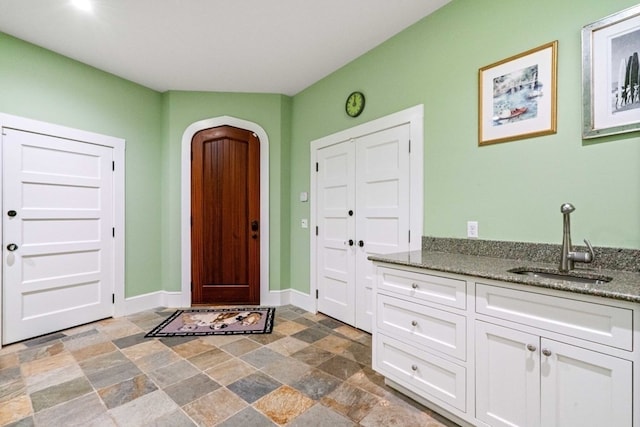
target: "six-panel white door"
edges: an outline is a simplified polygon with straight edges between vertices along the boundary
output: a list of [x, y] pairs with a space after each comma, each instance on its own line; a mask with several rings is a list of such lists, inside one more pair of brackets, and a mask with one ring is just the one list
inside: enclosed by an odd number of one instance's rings
[[3, 343], [10, 343], [108, 317], [113, 315], [112, 295], [114, 291], [113, 194], [112, 148], [51, 136], [5, 128], [2, 135], [3, 185]]
[[316, 255], [318, 299], [318, 311], [366, 331], [372, 331], [374, 265], [367, 259], [369, 255], [405, 251], [409, 249], [410, 205], [409, 125], [406, 124], [319, 149], [316, 156], [318, 163], [317, 198], [317, 216], [318, 230]]

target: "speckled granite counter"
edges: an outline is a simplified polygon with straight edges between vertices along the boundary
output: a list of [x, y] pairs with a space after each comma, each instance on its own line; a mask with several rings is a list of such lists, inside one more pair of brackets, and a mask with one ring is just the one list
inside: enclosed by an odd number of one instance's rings
[[446, 252], [424, 250], [368, 257], [373, 261], [458, 274], [480, 278], [485, 278], [526, 285], [604, 297], [640, 303], [640, 272], [594, 268], [576, 268], [576, 271], [590, 273], [607, 276], [612, 278], [611, 282], [600, 284], [588, 284], [531, 277], [508, 272], [508, 270], [523, 267], [545, 269], [556, 269], [558, 265], [542, 262], [531, 262], [520, 260]]

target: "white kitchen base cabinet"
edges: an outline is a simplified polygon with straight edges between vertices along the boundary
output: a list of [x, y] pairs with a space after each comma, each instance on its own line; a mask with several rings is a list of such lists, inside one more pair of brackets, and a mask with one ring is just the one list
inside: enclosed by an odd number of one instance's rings
[[507, 283], [390, 264], [378, 263], [377, 268], [373, 338], [373, 368], [386, 377], [389, 385], [463, 425], [506, 427], [640, 427], [640, 305], [636, 303], [537, 287]]
[[476, 417], [492, 426], [506, 427], [571, 426], [632, 426], [632, 362], [618, 358], [477, 320], [476, 325]]

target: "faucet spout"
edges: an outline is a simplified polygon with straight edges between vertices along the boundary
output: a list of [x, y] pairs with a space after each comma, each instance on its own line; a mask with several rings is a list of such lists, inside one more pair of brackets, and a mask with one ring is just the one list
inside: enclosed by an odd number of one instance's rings
[[563, 216], [563, 234], [561, 254], [559, 267], [559, 271], [565, 273], [574, 269], [574, 262], [591, 263], [595, 258], [595, 253], [589, 241], [585, 239], [585, 243], [588, 248], [588, 252], [579, 252], [573, 251], [571, 240], [570, 223], [570, 214], [576, 209], [571, 203], [564, 203], [560, 209]]
[[574, 262], [569, 255], [572, 250], [570, 227], [570, 213], [574, 211], [575, 207], [569, 203], [564, 203], [560, 209], [563, 216], [563, 234], [561, 254], [559, 269], [560, 272], [567, 272], [574, 268]]

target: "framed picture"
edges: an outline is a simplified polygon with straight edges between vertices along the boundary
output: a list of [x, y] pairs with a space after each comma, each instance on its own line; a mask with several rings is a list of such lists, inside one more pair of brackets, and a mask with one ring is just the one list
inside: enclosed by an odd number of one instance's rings
[[557, 55], [557, 40], [479, 69], [479, 146], [556, 133]]
[[583, 88], [583, 139], [635, 131], [640, 130], [640, 68], [639, 64], [640, 44], [640, 6], [635, 6], [588, 25], [582, 28]]

